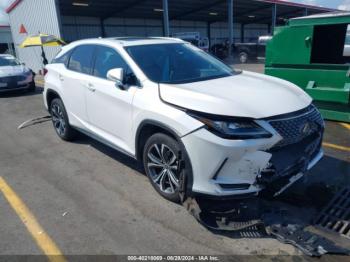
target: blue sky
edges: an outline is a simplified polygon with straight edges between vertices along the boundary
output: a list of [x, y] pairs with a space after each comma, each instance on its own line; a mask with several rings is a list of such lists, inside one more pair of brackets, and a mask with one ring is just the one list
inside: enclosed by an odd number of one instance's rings
[[[350, 0], [289, 0], [290, 2], [294, 2], [307, 4], [323, 6], [326, 7], [337, 8], [346, 10], [350, 10]], [[14, 0], [0, 0], [0, 25], [7, 24], [8, 24], [8, 19], [6, 14], [4, 11], [5, 8], [11, 4]]]

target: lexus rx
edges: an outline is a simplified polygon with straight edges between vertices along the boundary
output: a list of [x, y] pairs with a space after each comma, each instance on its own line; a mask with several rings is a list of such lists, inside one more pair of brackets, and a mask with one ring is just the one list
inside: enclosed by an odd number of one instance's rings
[[264, 189], [278, 194], [301, 177], [317, 163], [323, 155], [321, 147], [324, 124], [322, 117], [312, 103], [312, 99], [298, 87], [286, 81], [260, 74], [236, 71], [196, 47], [179, 39], [163, 38], [113, 38], [83, 40], [66, 45], [48, 67], [45, 79], [44, 102], [52, 116], [53, 125], [59, 137], [65, 140], [73, 140], [77, 130], [86, 134], [141, 161], [154, 188], [164, 197], [173, 201], [179, 201], [181, 194], [201, 194], [217, 197], [245, 197], [257, 194]]

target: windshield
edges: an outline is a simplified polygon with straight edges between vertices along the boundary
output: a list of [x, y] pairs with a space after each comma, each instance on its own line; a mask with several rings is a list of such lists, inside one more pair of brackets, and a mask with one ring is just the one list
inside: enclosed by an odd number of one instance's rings
[[223, 63], [201, 50], [189, 44], [183, 43], [179, 44], [161, 44], [125, 47], [129, 54], [144, 72], [148, 78], [155, 82], [162, 83], [171, 83], [176, 84], [194, 82], [230, 76], [234, 74], [234, 71]]
[[6, 57], [0, 57], [0, 66], [17, 66], [21, 64], [14, 58], [9, 56], [8, 56], [9, 57], [5, 56]]

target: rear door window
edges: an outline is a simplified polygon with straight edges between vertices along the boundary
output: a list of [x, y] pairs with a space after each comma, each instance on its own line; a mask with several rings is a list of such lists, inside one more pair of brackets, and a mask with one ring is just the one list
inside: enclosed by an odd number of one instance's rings
[[76, 47], [73, 51], [72, 54], [69, 60], [68, 68], [73, 71], [80, 72], [78, 73], [91, 74], [92, 72], [92, 63], [94, 54], [95, 46], [91, 45], [84, 45]]

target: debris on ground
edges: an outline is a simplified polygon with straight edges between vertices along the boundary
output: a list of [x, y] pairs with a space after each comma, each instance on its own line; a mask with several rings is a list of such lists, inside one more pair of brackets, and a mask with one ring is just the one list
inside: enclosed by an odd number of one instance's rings
[[18, 126], [17, 130], [23, 129], [27, 127], [43, 123], [51, 120], [51, 116], [41, 116], [43, 117], [39, 117], [28, 120]]
[[[305, 209], [275, 200], [259, 198], [238, 199], [226, 200], [215, 200], [198, 197], [196, 198], [187, 198], [183, 204], [188, 211], [204, 226], [215, 233], [220, 233], [230, 237], [239, 238], [243, 237], [248, 238], [252, 238], [273, 237], [283, 243], [293, 245], [306, 255], [315, 257], [319, 257], [325, 254], [350, 255], [350, 242], [347, 249], [342, 245], [338, 245], [336, 238], [330, 239], [310, 229], [314, 226], [313, 222], [314, 218], [314, 212], [311, 212], [310, 208]], [[347, 205], [347, 214], [350, 214], [350, 205]], [[349, 195], [343, 194], [350, 201]]]
[[350, 249], [347, 249], [328, 239], [323, 236], [309, 230], [310, 226], [307, 220], [303, 221], [293, 215], [294, 210], [287, 208], [287, 212], [284, 212], [284, 214], [271, 212], [263, 214], [263, 218], [265, 229], [267, 234], [274, 237], [281, 242], [286, 244], [290, 244], [296, 247], [306, 255], [314, 257], [319, 257], [325, 254], [346, 255], [350, 255]]

